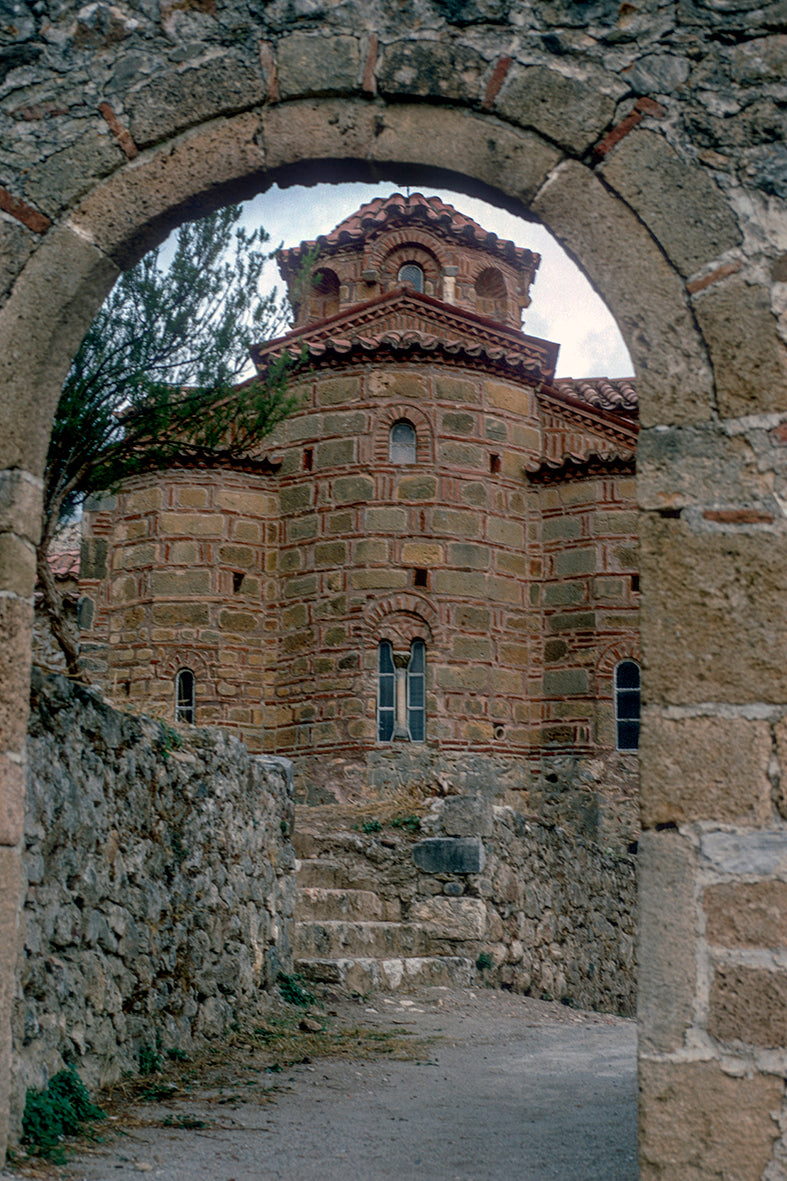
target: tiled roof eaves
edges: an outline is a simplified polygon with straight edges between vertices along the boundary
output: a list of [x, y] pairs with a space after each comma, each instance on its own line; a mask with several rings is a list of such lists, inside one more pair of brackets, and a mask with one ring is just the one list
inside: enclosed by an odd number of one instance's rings
[[339, 249], [345, 245], [362, 242], [374, 232], [386, 228], [389, 224], [405, 221], [420, 223], [460, 238], [464, 242], [484, 248], [501, 257], [537, 269], [540, 262], [538, 254], [484, 229], [476, 222], [435, 196], [427, 198], [418, 192], [407, 197], [395, 192], [389, 198], [378, 198], [362, 206], [327, 234], [279, 252], [280, 266], [291, 268], [304, 252], [317, 247], [321, 253]]
[[483, 329], [483, 339], [486, 345], [516, 353], [536, 349], [543, 355], [545, 362], [541, 369], [541, 380], [552, 380], [559, 350], [557, 343], [526, 335], [481, 315], [408, 288], [401, 287], [374, 297], [319, 321], [301, 327], [265, 344], [252, 346], [251, 354], [255, 364], [261, 365], [266, 357], [278, 355], [296, 345], [309, 349], [318, 341], [350, 337], [353, 326], [360, 326], [369, 312], [391, 306], [386, 310], [394, 311], [398, 305], [425, 312], [438, 312], [443, 320], [453, 321], [457, 331]]
[[297, 348], [295, 342], [276, 351], [275, 355], [287, 352], [292, 359], [311, 362], [315, 364], [338, 364], [353, 359], [371, 360], [384, 356], [428, 357], [432, 361], [458, 362], [470, 366], [526, 378], [530, 384], [536, 385], [542, 381], [543, 372], [538, 359], [522, 350], [510, 351], [480, 342], [470, 344], [460, 340], [447, 340], [413, 331], [388, 331], [371, 336], [334, 337], [308, 342]]
[[634, 450], [622, 450], [605, 454], [591, 452], [584, 456], [569, 454], [564, 456], [559, 460], [543, 460], [525, 469], [525, 476], [530, 483], [548, 484], [570, 479], [576, 479], [601, 474], [634, 474], [636, 470], [636, 459]]
[[569, 410], [586, 421], [607, 424], [615, 429], [618, 433], [623, 432], [634, 443], [639, 432], [639, 424], [636, 420], [593, 405], [571, 395], [553, 385], [542, 385], [537, 392], [538, 399], [546, 404], [553, 403], [559, 408], [558, 412]]

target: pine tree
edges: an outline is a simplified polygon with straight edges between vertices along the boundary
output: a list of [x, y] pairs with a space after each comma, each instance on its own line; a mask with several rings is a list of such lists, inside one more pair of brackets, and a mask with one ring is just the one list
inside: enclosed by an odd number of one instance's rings
[[112, 489], [128, 476], [184, 463], [218, 463], [253, 454], [260, 442], [294, 407], [287, 383], [294, 363], [286, 360], [271, 363], [264, 374], [240, 380], [249, 360], [249, 345], [277, 336], [285, 327], [286, 307], [273, 294], [259, 295], [259, 279], [269, 254], [264, 248], [269, 236], [260, 228], [250, 233], [239, 224], [240, 206], [229, 206], [199, 221], [184, 224], [178, 232], [172, 261], [165, 266], [158, 248], [121, 276], [86, 334], [67, 375], [56, 414], [45, 468], [41, 540], [37, 552], [37, 577], [44, 608], [71, 675], [80, 676], [77, 645], [64, 616], [62, 600], [48, 562], [49, 549], [59, 527], [72, 517], [87, 495]]

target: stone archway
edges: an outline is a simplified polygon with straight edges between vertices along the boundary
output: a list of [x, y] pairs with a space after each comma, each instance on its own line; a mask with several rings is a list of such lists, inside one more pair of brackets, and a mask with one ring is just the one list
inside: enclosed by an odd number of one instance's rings
[[[775, 768], [782, 754], [787, 687], [776, 637], [785, 621], [778, 489], [787, 389], [783, 348], [771, 309], [770, 282], [783, 273], [776, 232], [763, 215], [753, 236], [752, 197], [725, 197], [712, 176], [717, 160], [699, 165], [689, 134], [661, 121], [667, 110], [580, 49], [567, 69], [564, 28], [534, 56], [521, 45], [517, 57], [492, 24], [415, 38], [393, 24], [384, 37], [367, 31], [361, 10], [309, 28], [249, 26], [257, 48], [253, 60], [219, 37], [209, 54], [202, 39], [213, 15], [203, 5], [168, 9], [151, 53], [174, 43], [191, 50], [144, 85], [129, 71], [104, 84], [117, 98], [91, 109], [79, 127], [63, 124], [56, 153], [42, 132], [37, 166], [25, 172], [10, 158], [11, 188], [0, 189], [3, 240], [19, 274], [0, 313], [0, 637], [2, 641], [0, 847], [2, 882], [0, 995], [6, 1056], [19, 874], [32, 581], [40, 480], [52, 413], [70, 357], [115, 276], [180, 221], [279, 181], [336, 176], [364, 179], [388, 172], [488, 195], [541, 220], [579, 261], [616, 316], [637, 369], [645, 428], [641, 451], [643, 646], [647, 702], [644, 736], [641, 959], [642, 1164], [647, 1175], [714, 1176], [718, 1159], [765, 1167], [778, 1134], [768, 1112], [783, 1104], [784, 1082], [760, 1053], [783, 1043], [777, 1000], [787, 991], [787, 978], [772, 955], [781, 931], [751, 917], [748, 874], [766, 899], [779, 898], [784, 810]], [[123, 65], [128, 18], [113, 8], [102, 26], [87, 9], [75, 14], [70, 36], [79, 61]], [[631, 49], [631, 65], [647, 90], [649, 54]], [[691, 1127], [706, 1113], [712, 1129], [698, 1144]], [[753, 967], [745, 957], [751, 946], [772, 958]], [[721, 912], [738, 914], [741, 921], [724, 927]]]

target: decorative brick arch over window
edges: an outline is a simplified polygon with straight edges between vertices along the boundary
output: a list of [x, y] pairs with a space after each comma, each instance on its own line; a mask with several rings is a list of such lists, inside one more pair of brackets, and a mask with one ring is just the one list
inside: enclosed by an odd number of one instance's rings
[[439, 645], [441, 637], [438, 612], [429, 600], [416, 593], [401, 592], [367, 603], [364, 614], [364, 624], [368, 645], [373, 647], [381, 640], [390, 640], [396, 651], [408, 649], [413, 639], [423, 639], [429, 648]]
[[418, 266], [423, 271], [424, 282], [422, 290], [426, 294], [441, 298], [443, 277], [446, 267], [451, 265], [451, 260], [434, 239], [410, 228], [388, 235], [372, 249], [365, 265], [379, 272], [383, 291], [400, 285], [404, 280], [400, 278], [402, 268], [410, 264]]
[[432, 426], [426, 414], [416, 405], [398, 403], [382, 410], [376, 422], [373, 445], [373, 461], [378, 465], [391, 463], [390, 447], [391, 429], [397, 422], [404, 421], [409, 422], [415, 430], [416, 437], [415, 464], [427, 464], [434, 461], [434, 443]]
[[427, 601], [415, 595], [400, 594], [378, 601], [367, 608], [365, 620], [370, 646], [376, 647], [377, 657], [377, 741], [384, 743], [398, 740], [420, 742], [425, 740], [427, 727], [426, 706], [427, 666], [434, 636], [430, 622], [437, 624], [436, 612]]

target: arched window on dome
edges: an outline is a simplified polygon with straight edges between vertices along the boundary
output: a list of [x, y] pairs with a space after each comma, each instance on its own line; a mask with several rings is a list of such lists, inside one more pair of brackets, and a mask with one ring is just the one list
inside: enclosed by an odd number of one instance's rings
[[408, 262], [400, 267], [397, 277], [397, 281], [400, 285], [406, 283], [411, 285], [417, 292], [423, 292], [424, 288], [424, 270], [416, 263]]
[[616, 749], [622, 751], [634, 751], [638, 749], [639, 739], [641, 704], [641, 678], [639, 665], [634, 660], [623, 660], [614, 669], [614, 689], [616, 736]]
[[392, 464], [412, 464], [416, 463], [417, 437], [415, 428], [409, 420], [402, 418], [392, 424], [389, 435], [389, 459]]
[[182, 669], [177, 674], [175, 681], [175, 721], [193, 724], [195, 720], [195, 678], [193, 672], [188, 669]]
[[312, 288], [310, 296], [310, 318], [323, 319], [340, 311], [340, 285], [338, 277], [334, 271], [329, 269], [321, 269], [316, 272], [312, 279]]
[[426, 677], [426, 645], [422, 639], [412, 639], [409, 656], [394, 653], [391, 641], [381, 641], [378, 647], [378, 687], [377, 720], [378, 741], [384, 743], [398, 740], [421, 742], [425, 741], [426, 699], [425, 687]]
[[501, 273], [497, 268], [489, 267], [482, 271], [476, 280], [475, 287], [477, 312], [497, 320], [506, 320], [508, 306], [505, 282]]

